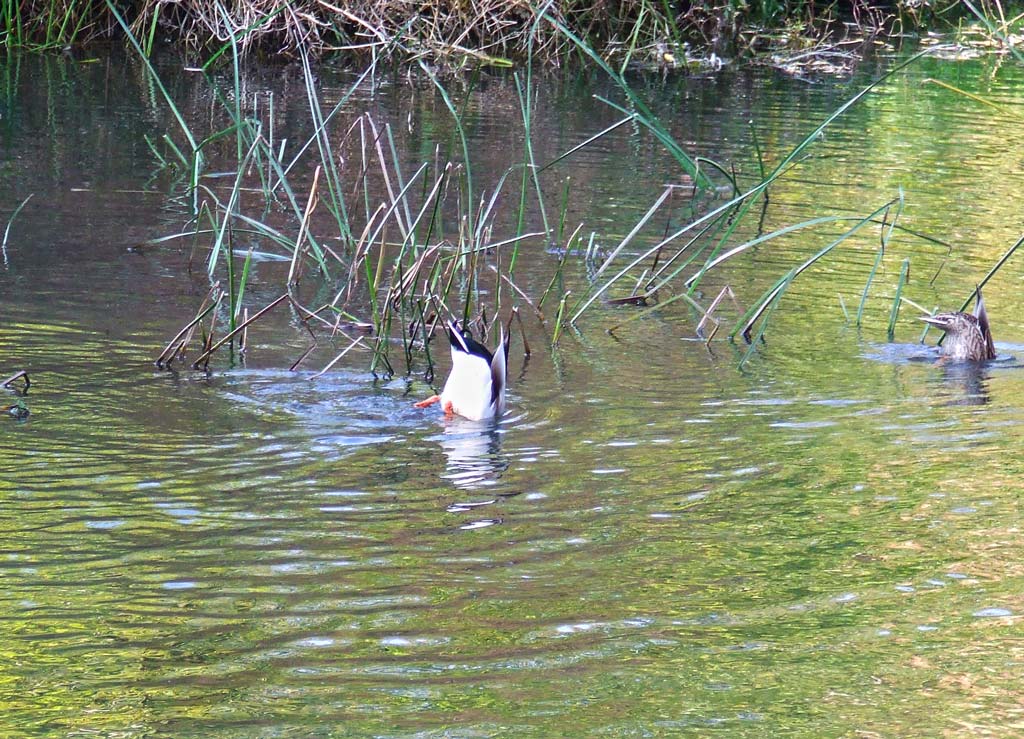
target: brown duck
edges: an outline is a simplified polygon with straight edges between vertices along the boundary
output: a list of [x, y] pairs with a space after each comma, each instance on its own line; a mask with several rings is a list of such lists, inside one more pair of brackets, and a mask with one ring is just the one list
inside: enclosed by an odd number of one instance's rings
[[984, 361], [994, 359], [996, 355], [993, 338], [980, 289], [976, 292], [976, 302], [974, 312], [970, 314], [962, 312], [950, 312], [920, 317], [923, 321], [944, 331], [945, 335], [941, 350], [943, 356], [954, 361]]

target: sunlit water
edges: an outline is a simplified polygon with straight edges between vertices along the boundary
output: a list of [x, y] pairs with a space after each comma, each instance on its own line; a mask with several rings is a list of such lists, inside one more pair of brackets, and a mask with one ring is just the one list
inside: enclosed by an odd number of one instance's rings
[[[511, 364], [510, 412], [499, 425], [448, 422], [411, 404], [432, 391], [422, 377], [373, 380], [363, 354], [314, 379], [332, 353], [325, 349], [301, 372], [288, 372], [309, 337], [283, 314], [254, 329], [246, 365], [215, 359], [210, 373], [158, 371], [150, 362], [206, 295], [202, 268], [188, 274], [189, 245], [135, 246], [181, 228], [185, 215], [145, 142], [174, 127], [137, 64], [105, 60], [21, 59], [7, 70], [0, 121], [0, 221], [33, 193], [12, 227], [0, 272], [0, 377], [29, 369], [28, 420], [0, 417], [1, 733], [6, 736], [685, 736], [854, 736], [1019, 735], [1021, 723], [1019, 620], [1024, 612], [1020, 498], [1024, 433], [1024, 348], [1019, 267], [1011, 262], [985, 292], [1001, 358], [984, 368], [938, 364], [906, 305], [891, 344], [884, 331], [902, 258], [914, 261], [906, 296], [928, 306], [956, 307], [1020, 231], [1022, 137], [1016, 120], [923, 81], [935, 76], [1011, 107], [1021, 105], [1021, 74], [1011, 65], [926, 61], [884, 86], [828, 131], [803, 165], [771, 192], [765, 231], [821, 214], [864, 214], [905, 190], [904, 226], [953, 243], [954, 251], [900, 236], [884, 260], [858, 331], [854, 315], [878, 246], [878, 228], [794, 282], [756, 355], [738, 371], [746, 346], [695, 341], [693, 317], [677, 305], [609, 334], [603, 330], [636, 309], [598, 306], [550, 352], [546, 329], [525, 310], [533, 356], [524, 364], [517, 337]], [[750, 122], [771, 164], [887, 62], [865, 65], [854, 82], [792, 80], [769, 73], [638, 83], [680, 141], [751, 176], [757, 171]], [[572, 176], [569, 223], [581, 222], [610, 250], [677, 174], [651, 137], [625, 126], [546, 175], [553, 200]], [[544, 80], [535, 125], [539, 162], [552, 159], [620, 117], [591, 94], [616, 95], [595, 81]], [[479, 178], [487, 188], [521, 156], [515, 89], [510, 79], [487, 79], [470, 100], [468, 128]], [[416, 162], [453, 134], [446, 109], [430, 88], [393, 81], [351, 103], [397, 125], [404, 156]], [[745, 303], [836, 234], [834, 229], [771, 243], [717, 274]], [[249, 94], [276, 91], [284, 135], [300, 136], [306, 105], [293, 71], [272, 70], [248, 80]], [[543, 292], [559, 255], [538, 247], [522, 256], [521, 285], [532, 295]], [[211, 103], [206, 82], [173, 70], [165, 64], [171, 88], [196, 120]], [[267, 264], [256, 268], [253, 305], [274, 297], [283, 275]], [[324, 95], [336, 99], [344, 84], [324, 71]], [[570, 259], [569, 287], [583, 286], [583, 267]]]

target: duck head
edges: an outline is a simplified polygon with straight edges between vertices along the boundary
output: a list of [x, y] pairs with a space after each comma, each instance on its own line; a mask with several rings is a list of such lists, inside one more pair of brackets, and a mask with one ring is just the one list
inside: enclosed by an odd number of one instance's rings
[[920, 317], [923, 321], [945, 332], [944, 340], [941, 347], [943, 356], [958, 361], [984, 361], [994, 359], [996, 355], [993, 339], [983, 299], [979, 289], [976, 294], [976, 303], [974, 312], [970, 314], [958, 311]]

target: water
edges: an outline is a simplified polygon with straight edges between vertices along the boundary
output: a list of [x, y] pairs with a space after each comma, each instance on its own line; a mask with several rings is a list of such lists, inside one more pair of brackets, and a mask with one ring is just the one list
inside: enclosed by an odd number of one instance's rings
[[[694, 321], [679, 303], [610, 336], [602, 329], [635, 309], [598, 306], [552, 353], [535, 318], [526, 321], [534, 356], [524, 365], [514, 344], [509, 415], [497, 428], [442, 420], [411, 405], [431, 391], [420, 377], [373, 381], [362, 355], [311, 381], [334, 352], [325, 346], [299, 374], [286, 371], [309, 341], [284, 313], [258, 325], [245, 367], [215, 359], [210, 374], [157, 371], [150, 362], [206, 295], [202, 269], [188, 274], [189, 245], [136, 246], [181, 228], [186, 208], [144, 142], [174, 128], [137, 64], [105, 56], [96, 62], [24, 58], [7, 68], [0, 122], [3, 214], [34, 194], [14, 224], [0, 275], [0, 375], [30, 369], [29, 420], [0, 419], [1, 733], [14, 736], [541, 736], [1012, 735], [1019, 731], [1020, 507], [1024, 334], [1013, 262], [985, 291], [1001, 358], [982, 370], [937, 365], [906, 307], [892, 345], [884, 330], [901, 259], [913, 258], [909, 297], [928, 306], [953, 307], [1018, 235], [1021, 135], [1012, 119], [923, 81], [937, 77], [1014, 108], [1022, 105], [1020, 71], [1010, 65], [926, 61], [872, 95], [826, 135], [799, 170], [772, 190], [765, 231], [827, 212], [866, 213], [905, 189], [904, 225], [955, 244], [953, 252], [900, 235], [884, 261], [860, 331], [845, 323], [836, 295], [854, 312], [877, 249], [877, 229], [793, 283], [757, 356], [738, 372], [743, 346], [692, 341]], [[864, 66], [857, 80], [803, 82], [763, 72], [641, 84], [679, 139], [749, 175], [756, 171], [748, 121], [753, 120], [770, 164], [887, 61]], [[570, 215], [611, 249], [677, 174], [649, 136], [625, 126], [557, 169], [546, 183], [556, 201], [566, 175], [573, 181]], [[591, 94], [615, 95], [597, 80], [544, 81], [538, 106], [537, 160], [548, 161], [619, 118]], [[453, 132], [443, 104], [429, 89], [395, 81], [352, 104], [396, 123], [402, 155], [417, 162]], [[493, 187], [519, 138], [512, 81], [495, 77], [471, 99], [467, 126], [481, 187]], [[777, 276], [826, 243], [829, 233], [807, 231], [723, 268], [707, 290], [729, 283], [748, 304]], [[283, 134], [298, 136], [305, 106], [292, 71], [270, 70], [246, 78], [249, 95], [275, 91]], [[163, 63], [170, 87], [193, 121], [210, 115], [209, 87]], [[534, 248], [517, 274], [528, 294], [542, 292], [559, 255]], [[251, 289], [254, 305], [276, 296], [282, 267], [261, 263]], [[325, 99], [336, 99], [345, 83], [328, 69], [322, 76]], [[567, 282], [578, 290], [585, 270], [571, 259]]]

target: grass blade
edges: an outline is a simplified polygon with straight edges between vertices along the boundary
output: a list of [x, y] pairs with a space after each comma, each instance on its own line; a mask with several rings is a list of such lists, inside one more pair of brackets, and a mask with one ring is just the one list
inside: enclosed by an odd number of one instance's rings
[[16, 207], [9, 218], [4, 231], [2, 242], [0, 242], [0, 252], [2, 252], [3, 263], [5, 268], [9, 267], [7, 248], [8, 239], [12, 224], [20, 212], [23, 208], [34, 195], [30, 194]]
[[898, 316], [901, 303], [901, 295], [908, 278], [910, 262], [909, 258], [903, 260], [892, 308], [890, 314], [887, 333], [889, 342], [894, 341], [895, 326]]
[[[839, 237], [831, 242], [784, 277], [771, 288], [762, 298], [760, 302], [756, 304], [742, 317], [730, 334], [730, 338], [734, 338], [737, 333], [741, 333], [748, 342], [752, 325], [756, 322], [770, 305], [774, 304], [776, 297], [787, 288], [792, 280], [865, 226], [873, 222], [876, 217], [893, 205], [894, 200], [882, 206], [868, 216], [862, 219], [850, 229]], [[763, 334], [763, 326], [759, 335]]]

